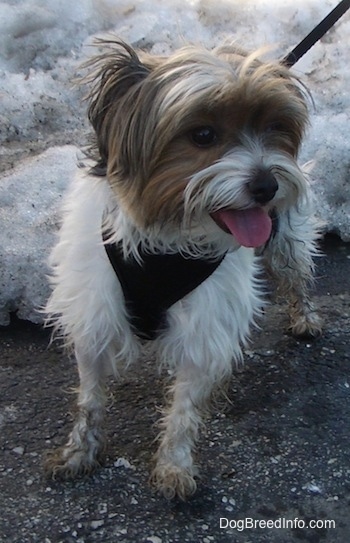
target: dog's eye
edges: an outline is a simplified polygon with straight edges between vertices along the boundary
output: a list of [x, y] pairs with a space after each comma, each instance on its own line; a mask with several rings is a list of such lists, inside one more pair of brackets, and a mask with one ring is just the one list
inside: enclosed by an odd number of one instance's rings
[[210, 126], [204, 126], [195, 129], [190, 132], [190, 139], [196, 146], [201, 147], [208, 147], [214, 145], [217, 141], [217, 134], [215, 130]]

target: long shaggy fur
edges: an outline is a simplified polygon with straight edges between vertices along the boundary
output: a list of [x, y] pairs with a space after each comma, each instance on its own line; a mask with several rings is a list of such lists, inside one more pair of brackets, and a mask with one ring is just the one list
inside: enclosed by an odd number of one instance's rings
[[[46, 466], [47, 472], [54, 477], [67, 478], [91, 471], [98, 464], [103, 445], [103, 416], [106, 398], [105, 381], [109, 374], [118, 375], [120, 370], [138, 357], [142, 346], [131, 324], [122, 288], [106, 254], [103, 233], [110, 243], [120, 243], [125, 258], [133, 258], [142, 265], [143, 253], [181, 253], [187, 258], [216, 258], [226, 255], [214, 273], [190, 293], [172, 305], [166, 313], [166, 326], [153, 343], [160, 362], [172, 368], [175, 378], [171, 391], [172, 401], [164, 412], [152, 480], [156, 488], [167, 497], [186, 498], [196, 490], [196, 470], [192, 455], [205, 407], [213, 390], [229, 377], [234, 363], [242, 359], [242, 350], [252, 325], [261, 312], [263, 297], [262, 266], [266, 266], [290, 301], [291, 327], [295, 334], [320, 334], [320, 321], [309, 298], [308, 287], [311, 281], [318, 228], [313, 216], [306, 179], [296, 161], [307, 120], [307, 103], [305, 89], [288, 70], [277, 63], [263, 63], [257, 53], [249, 54], [236, 46], [226, 45], [211, 52], [202, 48], [187, 47], [167, 58], [138, 53], [122, 42], [107, 42], [103, 53], [89, 63], [89, 117], [95, 132], [95, 140], [90, 152], [91, 162], [79, 171], [66, 197], [59, 239], [51, 257], [53, 292], [47, 304], [48, 322], [75, 352], [80, 380], [77, 419], [67, 444], [49, 457]], [[216, 218], [223, 211], [248, 217], [250, 209], [268, 225], [272, 215], [278, 225], [263, 247], [244, 246]]]

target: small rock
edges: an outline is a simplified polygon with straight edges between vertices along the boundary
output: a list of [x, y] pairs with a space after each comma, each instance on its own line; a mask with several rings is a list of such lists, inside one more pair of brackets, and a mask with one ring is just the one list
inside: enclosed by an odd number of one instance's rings
[[148, 536], [146, 541], [148, 541], [152, 543], [162, 543], [162, 539], [157, 536], [150, 536], [149, 538]]
[[135, 469], [134, 466], [132, 466], [128, 460], [122, 457], [120, 457], [114, 462], [114, 466], [118, 468], [121, 467], [123, 467], [127, 469]]
[[103, 526], [104, 524], [104, 520], [100, 519], [102, 520], [99, 520], [91, 521], [91, 527], [94, 531], [95, 530]]
[[302, 488], [316, 494], [321, 494], [322, 492], [321, 488], [317, 485], [314, 483], [308, 483]]

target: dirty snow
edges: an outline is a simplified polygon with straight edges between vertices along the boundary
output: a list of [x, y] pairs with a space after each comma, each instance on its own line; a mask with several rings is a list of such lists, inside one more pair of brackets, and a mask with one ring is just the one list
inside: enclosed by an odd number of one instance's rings
[[[213, 46], [232, 36], [248, 48], [272, 43], [277, 58], [281, 58], [297, 43], [337, 4], [338, 0], [154, 0], [82, 0], [75, 2], [68, 0], [3, 0], [0, 4], [0, 181], [0, 220], [1, 230], [0, 253], [0, 324], [8, 324], [10, 312], [17, 312], [20, 318], [40, 322], [43, 316], [35, 309], [43, 304], [48, 292], [45, 262], [57, 231], [59, 206], [65, 189], [74, 174], [80, 146], [86, 142], [87, 126], [81, 88], [72, 87], [72, 81], [80, 63], [90, 55], [93, 38], [112, 32], [133, 45], [158, 53], [167, 53], [189, 41]], [[337, 232], [345, 241], [350, 241], [350, 195], [349, 184], [350, 144], [349, 131], [350, 73], [348, 67], [350, 36], [350, 14], [348, 14], [294, 67], [311, 90], [315, 104], [311, 125], [301, 156], [303, 162], [315, 160], [312, 177], [319, 213], [326, 222], [328, 231]]]

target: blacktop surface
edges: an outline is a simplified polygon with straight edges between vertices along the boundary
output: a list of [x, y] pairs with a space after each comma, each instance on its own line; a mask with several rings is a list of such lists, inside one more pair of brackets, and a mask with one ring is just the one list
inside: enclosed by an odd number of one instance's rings
[[156, 423], [164, 398], [166, 375], [160, 374], [148, 352], [117, 382], [110, 382], [111, 399], [106, 423], [109, 440], [106, 462], [94, 475], [72, 482], [56, 482], [45, 478], [42, 465], [46, 451], [64, 443], [71, 428], [77, 378], [75, 365], [57, 344], [49, 345], [49, 332], [37, 326], [14, 319], [11, 326], [0, 329], [0, 363], [1, 381], [0, 404], [0, 541], [6, 543], [112, 542], [159, 543], [265, 543], [346, 543], [350, 541], [350, 331], [350, 246], [328, 235], [324, 245], [325, 256], [318, 259], [315, 298], [324, 320], [324, 336], [314, 341], [296, 340], [286, 332], [287, 316], [283, 302], [268, 308], [260, 331], [254, 333], [252, 342], [245, 353], [245, 364], [234, 372], [226, 400], [218, 402], [200, 438], [197, 455], [202, 477], [196, 494], [189, 502], [167, 501], [154, 493], [148, 483], [152, 455], [155, 451]]

